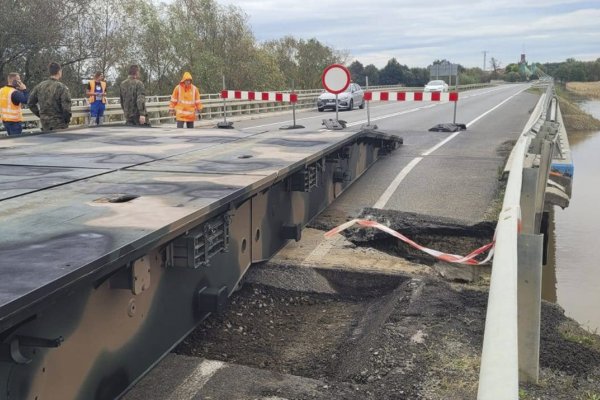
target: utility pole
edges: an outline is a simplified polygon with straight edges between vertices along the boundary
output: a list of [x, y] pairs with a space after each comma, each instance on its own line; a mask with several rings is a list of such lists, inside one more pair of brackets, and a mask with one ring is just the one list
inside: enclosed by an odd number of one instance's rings
[[487, 70], [486, 69], [486, 59], [488, 51], [487, 50], [483, 50], [485, 51], [482, 51], [483, 55], [483, 71]]

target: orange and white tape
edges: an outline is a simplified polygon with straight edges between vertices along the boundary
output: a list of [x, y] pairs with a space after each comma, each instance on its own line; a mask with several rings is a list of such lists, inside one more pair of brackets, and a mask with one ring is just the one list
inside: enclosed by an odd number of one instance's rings
[[[465, 256], [456, 255], [442, 252], [422, 246], [398, 232], [384, 225], [372, 220], [354, 219], [343, 224], [323, 234], [326, 238], [330, 238], [339, 233], [355, 225], [363, 227], [378, 229], [395, 237], [415, 248], [424, 252], [438, 259], [446, 262], [473, 265], [480, 265], [488, 263], [493, 258], [495, 240], [473, 251]], [[487, 257], [481, 261], [474, 260], [476, 257], [484, 253], [489, 250]]]

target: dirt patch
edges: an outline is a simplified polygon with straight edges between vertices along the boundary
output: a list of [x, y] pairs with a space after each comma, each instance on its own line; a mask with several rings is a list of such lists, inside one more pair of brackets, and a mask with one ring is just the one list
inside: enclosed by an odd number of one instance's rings
[[583, 329], [574, 321], [565, 317], [564, 312], [559, 306], [544, 302], [542, 309], [542, 318], [540, 352], [540, 380], [539, 385], [526, 384], [521, 387], [521, 398], [525, 399], [588, 400], [600, 399], [600, 336], [591, 333]]
[[[422, 398], [420, 393], [427, 387], [428, 371], [436, 371], [439, 358], [439, 349], [445, 338], [454, 338], [454, 332], [467, 332], [472, 324], [479, 325], [478, 332], [482, 329], [482, 306], [485, 302], [485, 295], [456, 291], [447, 284], [436, 280], [409, 279], [403, 281], [395, 289], [384, 292], [372, 292], [368, 297], [343, 294], [331, 295], [290, 291], [254, 284], [247, 285], [234, 296], [226, 313], [210, 317], [174, 351], [178, 353], [262, 368], [284, 373], [323, 380], [333, 387], [340, 384], [340, 390], [345, 391], [350, 383], [354, 388], [353, 395], [333, 398], [364, 399], [407, 399]], [[480, 337], [473, 339], [463, 335], [464, 344], [476, 352], [482, 342]], [[459, 309], [463, 315], [456, 316]]]
[[[277, 372], [315, 379], [324, 382], [322, 397], [278, 393], [286, 399], [320, 398], [358, 400], [374, 399], [464, 399], [476, 397], [480, 358], [488, 292], [460, 284], [451, 284], [431, 277], [394, 277], [396, 284], [383, 287], [378, 283], [369, 285], [370, 290], [360, 290], [360, 282], [366, 282], [373, 276], [366, 274], [359, 279], [354, 275], [351, 285], [337, 284], [341, 292], [327, 294], [294, 291], [256, 284], [247, 284], [231, 298], [231, 302], [225, 313], [211, 316], [175, 349], [176, 353], [230, 362]], [[541, 385], [522, 385], [521, 398], [542, 399], [587, 399], [587, 393], [600, 393], [600, 339], [578, 327], [577, 323], [565, 317], [559, 306], [544, 303], [542, 312]]]
[[[403, 234], [421, 245], [447, 253], [458, 254], [466, 254], [492, 241], [496, 223], [492, 221], [486, 221], [475, 224], [471, 224], [455, 219], [425, 215], [400, 211], [365, 208], [361, 214], [361, 218], [375, 220]], [[432, 265], [438, 261], [433, 257], [410, 246], [384, 232], [374, 229], [352, 229], [344, 233], [347, 238], [356, 245], [372, 247], [382, 251], [388, 251], [397, 256], [429, 265]]]

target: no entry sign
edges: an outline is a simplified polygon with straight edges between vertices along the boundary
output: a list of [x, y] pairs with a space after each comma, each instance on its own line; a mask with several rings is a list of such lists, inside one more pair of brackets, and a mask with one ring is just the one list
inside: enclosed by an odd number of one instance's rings
[[338, 94], [344, 92], [350, 83], [351, 77], [349, 70], [345, 66], [338, 64], [332, 64], [326, 68], [323, 72], [322, 77], [322, 83], [324, 88], [329, 92], [334, 94]]

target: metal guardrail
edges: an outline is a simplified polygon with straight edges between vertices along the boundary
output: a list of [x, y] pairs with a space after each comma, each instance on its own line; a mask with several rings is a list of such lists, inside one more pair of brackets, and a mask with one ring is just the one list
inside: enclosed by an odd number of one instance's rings
[[545, 90], [511, 153], [505, 170], [509, 173], [502, 209], [498, 220], [495, 251], [492, 269], [480, 370], [478, 400], [519, 399], [519, 380], [537, 383], [539, 375], [539, 361], [541, 290], [543, 247], [542, 217], [545, 209], [546, 195], [550, 169], [555, 149], [559, 150], [560, 134], [564, 127], [554, 92], [553, 83], [549, 82]]
[[[260, 114], [292, 110], [292, 105], [288, 103], [265, 101], [227, 100], [227, 118], [236, 117], [253, 114]], [[174, 118], [168, 113], [168, 107], [171, 95], [162, 95], [160, 96], [146, 96], [146, 105], [151, 123], [158, 124], [169, 122], [174, 122]], [[202, 119], [219, 119], [224, 117], [223, 102], [219, 93], [201, 94], [201, 98], [204, 107], [201, 114]], [[72, 99], [72, 116], [71, 127], [86, 125], [89, 120], [89, 105], [85, 98]], [[123, 123], [123, 115], [119, 98], [107, 98], [107, 102], [105, 114], [105, 124]], [[312, 89], [308, 90], [299, 90], [295, 91], [298, 95], [297, 109], [304, 109], [315, 108], [317, 98], [324, 91], [321, 89]], [[417, 88], [394, 85], [370, 86], [369, 90], [376, 91], [389, 90], [418, 91], [423, 87]], [[40, 120], [27, 109], [24, 109], [24, 121], [37, 126]], [[475, 84], [471, 85], [459, 85], [458, 90], [467, 90], [491, 86], [490, 84]]]

